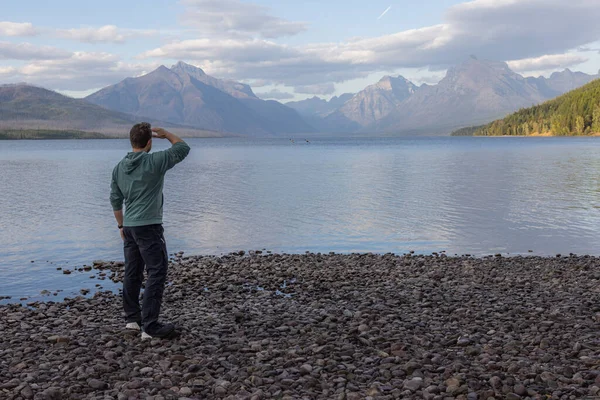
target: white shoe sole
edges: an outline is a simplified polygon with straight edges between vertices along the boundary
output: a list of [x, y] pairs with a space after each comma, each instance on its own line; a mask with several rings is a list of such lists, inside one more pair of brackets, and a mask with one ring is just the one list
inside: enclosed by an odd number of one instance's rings
[[131, 322], [133, 323], [127, 323], [126, 325], [126, 329], [129, 330], [133, 330], [140, 331], [141, 329], [139, 324], [135, 322]]
[[142, 332], [141, 337], [142, 340], [148, 340], [154, 338], [145, 332]]

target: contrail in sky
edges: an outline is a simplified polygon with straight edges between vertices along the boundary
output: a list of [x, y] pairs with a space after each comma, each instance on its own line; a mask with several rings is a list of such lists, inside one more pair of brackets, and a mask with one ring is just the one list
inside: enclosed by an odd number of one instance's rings
[[392, 7], [391, 5], [376, 19], [378, 20], [382, 18]]

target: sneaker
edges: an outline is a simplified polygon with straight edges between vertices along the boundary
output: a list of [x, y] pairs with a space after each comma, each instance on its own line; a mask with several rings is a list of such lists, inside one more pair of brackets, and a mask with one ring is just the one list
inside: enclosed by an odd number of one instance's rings
[[149, 332], [142, 330], [142, 340], [153, 339], [151, 338], [169, 339], [174, 337], [178, 334], [173, 324], [164, 324], [156, 323], [153, 329]]
[[130, 330], [140, 331], [141, 329], [141, 327], [139, 323], [137, 322], [129, 322], [131, 323], [127, 323], [125, 329]]

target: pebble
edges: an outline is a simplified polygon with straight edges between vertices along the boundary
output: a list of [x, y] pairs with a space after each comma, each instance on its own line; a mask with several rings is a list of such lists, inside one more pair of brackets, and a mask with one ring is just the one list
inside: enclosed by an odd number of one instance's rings
[[171, 380], [167, 378], [164, 378], [160, 380], [160, 383], [163, 388], [169, 388], [173, 386], [173, 384]]
[[[170, 264], [161, 317], [183, 327], [180, 339], [142, 342], [138, 335], [125, 332], [121, 316], [122, 301], [118, 294], [94, 290], [87, 299], [81, 296], [59, 302], [32, 302], [29, 307], [13, 304], [0, 305], [0, 398], [62, 399], [67, 398], [149, 398], [156, 399], [197, 398], [266, 399], [273, 398], [374, 399], [413, 398], [458, 400], [592, 397], [600, 395], [598, 322], [600, 318], [597, 265], [600, 259], [588, 256], [552, 257], [459, 257], [418, 255], [334, 254], [235, 253], [219, 256], [177, 256]], [[99, 260], [92, 268], [115, 282], [123, 282], [123, 264]]]
[[216, 388], [215, 386], [214, 392], [215, 394], [220, 396], [221, 395], [225, 395], [227, 393], [227, 389], [221, 386], [217, 386]]
[[514, 392], [519, 395], [522, 396], [526, 395], [527, 393], [527, 391], [524, 385], [520, 384], [514, 386]]
[[100, 380], [96, 379], [90, 379], [88, 382], [89, 386], [93, 389], [98, 390], [102, 390], [106, 388], [107, 388], [108, 385], [104, 382]]
[[421, 378], [414, 378], [410, 380], [407, 380], [404, 384], [404, 388], [412, 391], [416, 391], [420, 389], [422, 387], [423, 381]]
[[179, 390], [179, 394], [183, 396], [191, 396], [193, 394], [192, 390], [188, 387], [183, 387]]
[[304, 365], [300, 366], [300, 372], [304, 375], [309, 374], [311, 373], [313, 369], [311, 365], [307, 364], [302, 364]]
[[32, 399], [34, 396], [33, 390], [29, 384], [26, 384], [20, 392], [21, 396], [22, 396], [26, 399]]

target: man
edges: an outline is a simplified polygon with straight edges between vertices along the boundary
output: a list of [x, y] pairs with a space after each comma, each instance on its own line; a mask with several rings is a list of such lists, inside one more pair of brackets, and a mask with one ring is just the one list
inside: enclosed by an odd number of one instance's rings
[[[176, 332], [173, 324], [163, 324], [158, 321], [168, 267], [168, 255], [163, 234], [162, 220], [163, 212], [163, 186], [165, 173], [188, 155], [190, 148], [184, 141], [175, 135], [161, 128], [153, 128], [147, 123], [141, 123], [133, 126], [130, 132], [132, 151], [113, 169], [110, 199], [124, 245], [125, 271], [123, 290], [123, 302], [127, 329], [142, 330], [142, 339], [174, 337]], [[168, 140], [173, 146], [166, 150], [150, 154], [153, 137]], [[148, 277], [143, 296], [143, 305], [140, 310], [139, 298], [145, 265]], [[125, 202], [125, 214], [123, 214], [123, 202]]]

